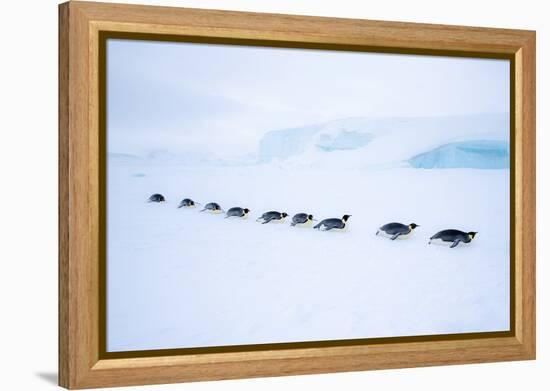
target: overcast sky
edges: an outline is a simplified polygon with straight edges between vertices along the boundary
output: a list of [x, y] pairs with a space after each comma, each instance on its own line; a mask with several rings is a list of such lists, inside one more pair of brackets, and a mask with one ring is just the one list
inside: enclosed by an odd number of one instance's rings
[[223, 157], [255, 153], [260, 138], [267, 131], [305, 125], [350, 117], [432, 116], [481, 113], [503, 113], [509, 111], [509, 61], [498, 60], [307, 50], [121, 40], [109, 40], [107, 57], [108, 147], [110, 152], [141, 153], [156, 149], [169, 149], [175, 151], [195, 150]]

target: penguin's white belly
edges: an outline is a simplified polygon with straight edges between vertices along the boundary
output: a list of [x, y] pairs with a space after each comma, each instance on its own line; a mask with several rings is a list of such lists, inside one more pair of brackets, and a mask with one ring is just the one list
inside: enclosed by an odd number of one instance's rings
[[395, 239], [397, 240], [405, 240], [409, 237], [412, 232], [413, 231], [409, 231], [409, 232], [401, 234], [398, 238]]
[[[348, 230], [348, 224], [347, 224], [343, 227], [345, 228], [333, 228], [329, 230], [328, 231], [329, 232], [347, 232]], [[323, 225], [320, 227], [322, 231], [327, 231], [327, 229], [326, 226]]]
[[296, 223], [295, 226], [298, 227], [311, 227], [312, 223], [312, 220], [309, 220], [304, 223]]
[[433, 244], [442, 246], [446, 246], [446, 247], [452, 244], [452, 242], [448, 242], [444, 241], [443, 240], [439, 238], [434, 238], [436, 239], [432, 239], [428, 242], [433, 245]]

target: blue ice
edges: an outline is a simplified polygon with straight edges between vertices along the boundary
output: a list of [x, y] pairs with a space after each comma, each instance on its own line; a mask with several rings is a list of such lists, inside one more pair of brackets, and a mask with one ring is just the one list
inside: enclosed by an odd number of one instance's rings
[[496, 140], [472, 140], [470, 141], [456, 142], [446, 144], [429, 151], [417, 155], [409, 159], [408, 161], [412, 167], [429, 169], [436, 168], [465, 168], [488, 169], [507, 169], [510, 165], [510, 147], [508, 142]]

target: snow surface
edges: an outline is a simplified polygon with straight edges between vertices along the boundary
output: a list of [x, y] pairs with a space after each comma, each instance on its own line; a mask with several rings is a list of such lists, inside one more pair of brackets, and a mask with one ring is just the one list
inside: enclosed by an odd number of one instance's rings
[[[108, 319], [107, 350], [114, 351], [416, 335], [509, 330], [509, 170], [448, 169], [425, 170], [403, 167], [376, 169], [356, 165], [356, 169], [344, 168], [357, 161], [369, 163], [369, 155], [348, 156], [356, 151], [322, 152], [306, 147], [300, 154], [281, 150], [288, 160], [251, 166], [193, 168], [168, 159], [144, 159], [110, 154], [108, 161], [107, 269]], [[253, 221], [265, 211], [309, 212], [319, 219], [352, 214], [347, 232], [319, 232], [310, 228], [291, 228], [288, 223], [262, 225]], [[186, 196], [202, 203], [216, 201], [224, 208], [235, 206], [251, 208], [249, 219], [224, 219], [222, 215], [201, 214], [197, 209], [176, 209], [179, 201]], [[429, 236], [446, 227], [479, 232], [472, 243], [451, 249], [446, 246], [427, 244]], [[420, 224], [410, 237], [394, 241], [374, 235], [378, 227], [391, 221]], [[409, 138], [411, 144], [394, 154], [388, 149], [389, 161], [409, 157], [423, 150], [422, 142]], [[164, 204], [146, 203], [148, 196], [159, 191], [168, 199]], [[395, 133], [370, 141], [365, 149], [400, 136]], [[329, 155], [333, 166], [319, 157]]]

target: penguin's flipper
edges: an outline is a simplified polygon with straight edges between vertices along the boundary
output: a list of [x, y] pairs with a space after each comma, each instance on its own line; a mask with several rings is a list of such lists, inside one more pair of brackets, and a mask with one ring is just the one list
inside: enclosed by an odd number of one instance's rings
[[272, 218], [267, 218], [269, 219], [264, 219], [264, 222], [263, 220], [262, 224], [266, 224], [273, 220]]
[[453, 247], [459, 246], [457, 245], [461, 242], [460, 241], [458, 238], [457, 240], [455, 240], [451, 246], [449, 247], [451, 248], [455, 248]]
[[391, 237], [391, 240], [394, 240], [398, 238], [401, 234], [402, 233], [398, 233], [394, 235]]
[[379, 230], [377, 230], [376, 235], [379, 235]]

